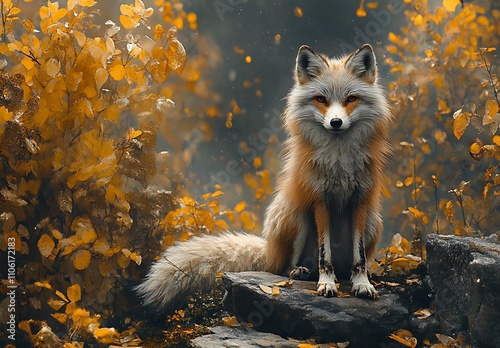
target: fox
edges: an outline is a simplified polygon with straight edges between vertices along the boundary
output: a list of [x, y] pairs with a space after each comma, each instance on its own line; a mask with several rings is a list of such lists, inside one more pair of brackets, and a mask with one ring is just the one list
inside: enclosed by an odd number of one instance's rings
[[304, 45], [299, 48], [296, 60], [293, 86], [287, 96], [286, 106], [282, 116], [283, 125], [287, 135], [275, 191], [265, 213], [262, 236], [241, 232], [224, 232], [220, 234], [197, 236], [167, 248], [151, 267], [143, 282], [135, 290], [146, 306], [154, 306], [159, 310], [166, 309], [189, 294], [215, 285], [216, 274], [223, 272], [265, 271], [295, 279], [316, 279], [318, 296], [332, 297], [339, 296], [336, 279], [350, 279], [353, 296], [372, 300], [378, 297], [377, 291], [368, 278], [367, 263], [373, 256], [383, 228], [381, 205], [385, 166], [391, 153], [389, 134], [392, 116], [384, 91], [378, 82], [377, 62], [372, 46], [365, 44], [349, 55], [331, 58]]

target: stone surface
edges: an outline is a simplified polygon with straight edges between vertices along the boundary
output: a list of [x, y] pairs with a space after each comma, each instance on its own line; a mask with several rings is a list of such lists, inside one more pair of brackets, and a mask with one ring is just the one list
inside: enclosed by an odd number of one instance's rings
[[244, 348], [265, 347], [288, 348], [295, 348], [299, 345], [296, 343], [273, 334], [260, 332], [243, 327], [239, 328], [233, 328], [220, 326], [218, 327], [211, 328], [212, 334], [199, 337], [192, 341], [192, 346], [200, 348], [210, 348], [233, 347]]
[[[271, 287], [276, 283], [286, 281], [286, 278], [263, 272], [224, 273], [223, 279], [227, 292], [225, 303], [227, 310], [232, 314], [236, 315], [239, 321], [251, 323], [256, 330], [270, 332], [285, 337], [300, 339], [314, 338], [317, 343], [349, 341], [349, 347], [367, 347], [375, 344], [379, 345], [388, 342], [387, 335], [398, 329], [408, 327], [409, 312], [402, 304], [398, 295], [381, 290], [380, 298], [373, 300], [361, 299], [353, 297], [325, 298], [310, 292], [316, 288], [315, 282], [293, 281], [292, 287], [279, 287], [280, 295], [271, 295], [262, 290], [260, 285]], [[342, 284], [340, 290], [348, 292], [350, 284]]]
[[427, 240], [427, 264], [432, 288], [435, 293], [434, 305], [442, 332], [451, 335], [462, 333], [466, 334], [472, 342], [479, 347], [500, 347], [500, 239], [498, 235], [493, 235], [487, 238], [479, 238], [433, 235], [428, 235]]

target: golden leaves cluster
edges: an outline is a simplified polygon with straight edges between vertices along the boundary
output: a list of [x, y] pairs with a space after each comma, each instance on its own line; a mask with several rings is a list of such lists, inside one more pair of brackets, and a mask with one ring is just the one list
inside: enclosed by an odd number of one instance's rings
[[[155, 11], [139, 0], [121, 4], [117, 18], [101, 18], [98, 6], [104, 5], [92, 0], [46, 1], [38, 7], [37, 16], [28, 18], [28, 4], [7, 0], [2, 2], [0, 29], [0, 90], [0, 156], [3, 185], [0, 191], [3, 223], [0, 232], [0, 249], [6, 251], [8, 238], [14, 238], [16, 251], [27, 260], [18, 270], [30, 299], [25, 312], [35, 310], [52, 313], [52, 317], [69, 329], [89, 334], [93, 340], [102, 343], [118, 343], [119, 332], [99, 326], [117, 311], [127, 312], [127, 308], [109, 306], [125, 296], [120, 289], [113, 291], [120, 279], [139, 279], [139, 266], [144, 257], [151, 260], [159, 250], [152, 247], [158, 241], [149, 237], [160, 228], [161, 219], [173, 206], [171, 192], [147, 190], [157, 171], [156, 135], [158, 124], [174, 105], [172, 89], [166, 89], [164, 83], [173, 72], [181, 73], [186, 65], [186, 51], [177, 37], [177, 28], [157, 23], [153, 26], [149, 23]], [[191, 26], [196, 26], [196, 15], [185, 15]]]
[[[492, 216], [496, 198], [500, 193], [498, 168], [500, 152], [498, 129], [500, 100], [498, 95], [500, 84], [497, 77], [499, 64], [495, 49], [499, 47], [500, 13], [490, 0], [481, 5], [474, 3], [463, 3], [453, 0], [443, 0], [442, 6], [432, 7], [427, 0], [404, 1], [407, 24], [401, 27], [398, 32], [389, 32], [388, 37], [389, 42], [384, 48], [387, 54], [384, 62], [390, 69], [389, 97], [395, 106], [394, 112], [397, 118], [393, 142], [401, 144], [396, 148], [398, 178], [389, 178], [391, 195], [398, 202], [391, 213], [396, 218], [386, 223], [405, 228], [408, 224], [403, 217], [396, 217], [402, 211], [427, 232], [449, 233], [472, 234], [492, 231], [500, 221]], [[462, 202], [450, 196], [459, 182], [473, 180], [474, 184], [469, 186]], [[430, 185], [432, 176], [439, 177], [439, 185]], [[458, 208], [454, 219], [450, 219], [452, 208]], [[470, 199], [477, 204], [469, 204]]]

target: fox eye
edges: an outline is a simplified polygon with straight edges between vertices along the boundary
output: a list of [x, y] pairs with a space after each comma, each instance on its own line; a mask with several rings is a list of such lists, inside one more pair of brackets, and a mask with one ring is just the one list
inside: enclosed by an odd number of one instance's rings
[[318, 102], [322, 104], [326, 104], [326, 97], [319, 95], [321, 96], [317, 96], [316, 95], [315, 100]]
[[358, 98], [356, 96], [352, 95], [348, 96], [346, 99], [346, 103], [351, 103], [357, 100]]

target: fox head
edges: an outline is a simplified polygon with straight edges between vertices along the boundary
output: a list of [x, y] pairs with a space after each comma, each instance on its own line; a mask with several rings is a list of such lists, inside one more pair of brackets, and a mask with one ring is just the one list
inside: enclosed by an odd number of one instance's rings
[[377, 68], [376, 59], [371, 45], [365, 44], [350, 55], [340, 58], [331, 59], [316, 52], [308, 46], [301, 46], [296, 59], [295, 78], [295, 85], [292, 89], [288, 98], [288, 116], [294, 120], [287, 120], [293, 123], [297, 122], [305, 126], [314, 127], [319, 125], [334, 136], [344, 133], [348, 133], [353, 128], [373, 128], [373, 124], [377, 119], [389, 117], [388, 107], [382, 90], [377, 81]]

